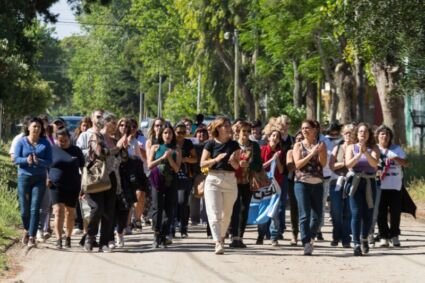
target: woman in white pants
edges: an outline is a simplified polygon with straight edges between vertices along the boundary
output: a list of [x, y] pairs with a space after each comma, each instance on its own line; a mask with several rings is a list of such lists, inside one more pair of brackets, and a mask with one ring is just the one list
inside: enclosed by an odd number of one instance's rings
[[205, 181], [205, 190], [204, 194], [207, 214], [213, 238], [216, 244], [215, 249], [215, 254], [224, 254], [224, 238], [230, 222], [234, 203], [237, 197], [237, 183], [235, 175], [235, 171], [239, 166], [239, 161], [240, 149], [239, 144], [231, 139], [232, 135], [230, 120], [224, 117], [219, 117], [211, 123], [211, 131], [213, 139], [206, 143], [201, 156], [200, 167], [209, 167], [208, 175]]

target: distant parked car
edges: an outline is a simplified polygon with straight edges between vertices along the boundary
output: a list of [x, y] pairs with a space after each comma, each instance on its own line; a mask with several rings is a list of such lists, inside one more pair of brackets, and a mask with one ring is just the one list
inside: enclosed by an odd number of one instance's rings
[[65, 121], [67, 129], [70, 131], [71, 135], [73, 134], [75, 130], [78, 126], [80, 121], [81, 121], [83, 117], [81, 116], [60, 116], [60, 118], [61, 118]]

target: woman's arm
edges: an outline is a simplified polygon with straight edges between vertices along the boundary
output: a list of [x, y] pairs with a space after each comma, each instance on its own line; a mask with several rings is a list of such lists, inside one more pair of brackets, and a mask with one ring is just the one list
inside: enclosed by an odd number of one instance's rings
[[217, 156], [217, 157], [210, 159], [209, 158], [211, 157], [211, 153], [208, 150], [204, 149], [203, 149], [200, 162], [200, 167], [206, 167], [210, 168], [212, 166], [216, 164], [220, 161], [227, 155], [226, 153], [222, 153]]
[[336, 162], [336, 159], [338, 154], [338, 150], [341, 148], [343, 149], [342, 145], [341, 145], [334, 147], [334, 148], [331, 155], [329, 165], [330, 169], [333, 171], [343, 168], [345, 166], [344, 161], [338, 162]]
[[359, 149], [359, 153], [358, 153], [354, 155], [353, 150], [354, 145], [349, 145], [346, 147], [345, 154], [345, 165], [348, 169], [352, 168], [356, 165], [360, 158], [362, 153], [361, 152]]
[[310, 160], [314, 155], [318, 153], [318, 145], [314, 146], [312, 150], [306, 157], [302, 158], [301, 150], [302, 144], [301, 146], [301, 142], [294, 144], [293, 155], [294, 161], [296, 169], [300, 169], [307, 165]]
[[148, 168], [151, 169], [152, 169], [161, 163], [161, 162], [167, 158], [166, 153], [167, 155], [167, 152], [162, 156], [159, 158], [155, 160], [154, 161], [154, 156], [159, 147], [158, 145], [153, 145], [149, 151], [148, 162]]
[[380, 154], [380, 150], [379, 150], [378, 146], [375, 145], [371, 152], [369, 153], [366, 148], [365, 152], [364, 150], [364, 155], [365, 155], [368, 161], [369, 165], [376, 169], [378, 166]]
[[188, 157], [184, 157], [182, 158], [182, 162], [186, 163], [193, 164], [197, 163], [197, 154], [194, 148], [193, 147], [190, 151], [190, 156]]
[[176, 173], [180, 170], [181, 163], [182, 161], [182, 156], [181, 151], [179, 148], [175, 150], [174, 151], [176, 154], [176, 158], [174, 161], [173, 155], [173, 150], [169, 150], [170, 154], [168, 154], [167, 158], [170, 165]]
[[235, 170], [239, 168], [240, 156], [240, 149], [237, 149], [239, 150], [234, 151], [230, 157], [229, 159], [229, 163]]
[[293, 151], [292, 149], [287, 152], [286, 163], [287, 169], [288, 167], [288, 172], [291, 173], [295, 171], [295, 166], [293, 156]]

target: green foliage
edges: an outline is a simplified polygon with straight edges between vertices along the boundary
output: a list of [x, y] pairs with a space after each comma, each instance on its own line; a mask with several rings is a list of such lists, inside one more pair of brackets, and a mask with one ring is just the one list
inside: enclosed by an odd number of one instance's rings
[[[20, 223], [19, 206], [18, 207], [16, 184], [16, 167], [11, 164], [9, 159], [7, 153], [2, 150], [0, 152], [0, 229], [0, 274], [7, 266], [4, 251], [18, 236], [18, 227]], [[15, 185], [11, 184], [13, 179]]]
[[166, 100], [164, 106], [163, 116], [170, 120], [171, 122], [175, 123], [181, 120], [182, 118], [187, 117], [191, 118], [196, 116], [196, 99], [197, 93], [196, 88], [189, 85], [187, 86], [178, 86], [168, 95]]

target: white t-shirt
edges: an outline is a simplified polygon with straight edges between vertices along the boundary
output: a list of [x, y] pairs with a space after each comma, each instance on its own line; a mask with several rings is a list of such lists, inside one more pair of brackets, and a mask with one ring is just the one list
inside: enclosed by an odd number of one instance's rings
[[[382, 174], [386, 174], [381, 181], [381, 189], [401, 190], [402, 185], [403, 173], [402, 168], [397, 162], [393, 160], [389, 160], [389, 163], [386, 169], [382, 169]], [[402, 159], [406, 159], [406, 154], [400, 146], [396, 145], [391, 145], [388, 149], [384, 149], [380, 147], [381, 157], [386, 164], [387, 157], [398, 157]]]
[[16, 145], [21, 138], [24, 137], [24, 133], [19, 133], [21, 134], [16, 135], [12, 141], [11, 146], [9, 150], [9, 155], [14, 155]]

